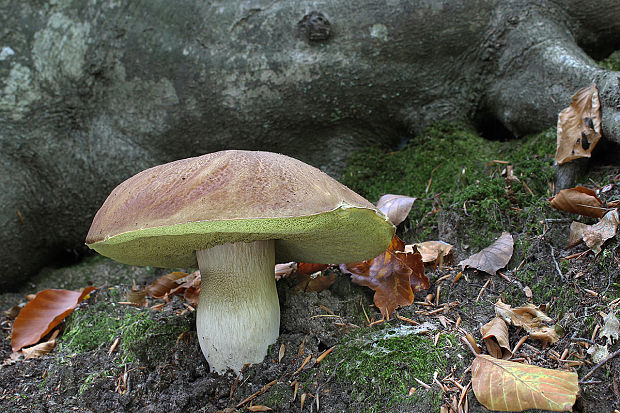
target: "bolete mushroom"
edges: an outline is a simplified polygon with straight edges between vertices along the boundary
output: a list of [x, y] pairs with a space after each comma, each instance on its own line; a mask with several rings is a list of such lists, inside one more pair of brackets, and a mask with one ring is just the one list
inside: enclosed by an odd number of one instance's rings
[[280, 312], [274, 274], [274, 262], [299, 261], [313, 263], [338, 263], [355, 262], [376, 257], [388, 247], [395, 228], [371, 203], [319, 170], [293, 158], [269, 152], [229, 150], [177, 161], [147, 169], [128, 179], [113, 190], [95, 216], [86, 240], [87, 245], [101, 254], [126, 264], [162, 267], [199, 267], [202, 277], [201, 291], [197, 311], [197, 332], [200, 345], [212, 371], [222, 372], [229, 368], [238, 373], [245, 363], [260, 363], [279, 334]]

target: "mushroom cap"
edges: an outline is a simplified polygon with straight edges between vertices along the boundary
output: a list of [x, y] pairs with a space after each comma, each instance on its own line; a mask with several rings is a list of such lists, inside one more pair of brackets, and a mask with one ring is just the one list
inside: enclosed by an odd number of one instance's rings
[[277, 261], [297, 261], [335, 264], [360, 261], [380, 255], [388, 246], [394, 233], [394, 227], [384, 215], [365, 199], [316, 168], [284, 155], [269, 152], [229, 150], [176, 161], [145, 170], [126, 180], [113, 190], [95, 216], [86, 239], [86, 244], [101, 254], [126, 264], [162, 267], [198, 267], [195, 251], [210, 248], [218, 244], [275, 239]]

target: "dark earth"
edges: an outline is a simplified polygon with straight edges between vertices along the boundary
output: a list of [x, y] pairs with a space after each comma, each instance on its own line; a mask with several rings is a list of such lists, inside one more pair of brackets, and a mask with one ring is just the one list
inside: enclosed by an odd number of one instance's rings
[[[587, 250], [583, 244], [569, 249], [565, 248], [572, 219], [591, 224], [597, 221], [553, 210], [546, 201], [552, 194], [554, 130], [534, 137], [511, 142], [484, 141], [466, 127], [442, 125], [415, 138], [401, 150], [379, 148], [363, 152], [353, 159], [342, 180], [374, 203], [381, 192], [401, 193], [419, 197], [408, 219], [398, 227], [398, 234], [408, 243], [440, 238], [455, 245], [454, 259], [439, 268], [426, 268], [432, 289], [416, 294], [415, 304], [398, 309], [388, 322], [368, 324], [381, 318], [370, 289], [352, 284], [349, 277], [331, 268], [337, 275], [335, 283], [321, 292], [301, 292], [295, 276], [277, 281], [282, 313], [280, 336], [262, 364], [246, 367], [239, 376], [213, 374], [201, 353], [195, 331], [195, 313], [181, 297], [148, 300], [144, 308], [124, 304], [134, 284], [139, 290], [170, 270], [125, 266], [101, 257], [86, 257], [71, 266], [45, 269], [19, 291], [0, 294], [0, 310], [26, 302], [26, 295], [48, 288], [78, 289], [91, 285], [98, 288], [64, 322], [55, 348], [48, 354], [35, 359], [11, 358], [10, 336], [13, 318], [2, 313], [2, 341], [0, 345], [0, 409], [5, 412], [209, 412], [260, 411], [262, 405], [281, 412], [449, 412], [449, 406], [462, 395], [459, 387], [445, 378], [450, 376], [463, 387], [471, 381], [470, 365], [474, 357], [461, 338], [469, 331], [485, 353], [479, 328], [492, 319], [498, 298], [515, 307], [529, 302], [546, 306], [546, 312], [565, 332], [558, 342], [547, 347], [529, 338], [513, 357], [546, 368], [575, 370], [581, 379], [594, 367], [584, 343], [574, 339], [591, 339], [597, 324], [603, 326], [600, 312], [609, 313], [620, 294], [618, 281], [620, 257], [617, 238], [608, 241], [599, 255], [589, 252], [578, 258], [561, 259]], [[620, 362], [615, 357], [596, 370], [581, 386], [573, 412], [610, 412], [620, 408]], [[496, 276], [468, 269], [455, 281], [462, 268], [454, 264], [492, 243], [504, 230], [513, 234], [516, 249], [508, 266]], [[620, 168], [598, 158], [578, 183], [597, 189], [618, 182]], [[399, 187], [410, 171], [405, 161], [416, 163], [416, 155], [424, 158], [433, 172], [425, 171], [421, 163], [414, 165], [423, 186]], [[452, 143], [442, 149], [440, 135], [446, 139], [456, 136], [472, 148], [449, 153]], [[503, 159], [512, 163], [521, 182], [509, 184], [503, 174], [506, 164], [492, 162]], [[471, 412], [487, 412], [468, 388], [466, 402]], [[619, 186], [599, 195], [606, 201], [620, 198]], [[441, 183], [443, 169], [451, 167], [462, 172]], [[511, 348], [526, 333], [510, 327]], [[568, 348], [568, 359], [581, 362], [569, 368], [558, 358]], [[533, 291], [530, 300], [523, 291], [526, 286]], [[421, 323], [417, 327], [396, 315]], [[618, 349], [618, 342], [609, 346], [610, 353]], [[317, 357], [333, 348], [319, 363]], [[436, 149], [438, 157], [428, 155]], [[430, 293], [436, 296], [425, 303]]]

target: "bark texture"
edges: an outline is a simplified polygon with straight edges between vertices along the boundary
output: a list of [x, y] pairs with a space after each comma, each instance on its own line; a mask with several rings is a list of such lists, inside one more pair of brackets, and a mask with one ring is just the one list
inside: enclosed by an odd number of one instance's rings
[[80, 248], [93, 215], [112, 188], [123, 180], [144, 168], [176, 159], [224, 149], [259, 149], [286, 153], [336, 175], [352, 150], [374, 143], [395, 143], [408, 134], [415, 134], [434, 120], [466, 117], [483, 123], [490, 120], [516, 136], [553, 125], [559, 110], [567, 105], [573, 92], [595, 80], [600, 87], [604, 136], [620, 142], [620, 99], [618, 73], [599, 69], [590, 56], [600, 57], [620, 47], [620, 4], [617, 0], [575, 1], [430, 0], [377, 2], [368, 0], [314, 1], [235, 1], [159, 0], [120, 2], [115, 0], [51, 2], [0, 0], [0, 224], [3, 229], [0, 239], [7, 248], [0, 250], [0, 289], [20, 281], [60, 254]]

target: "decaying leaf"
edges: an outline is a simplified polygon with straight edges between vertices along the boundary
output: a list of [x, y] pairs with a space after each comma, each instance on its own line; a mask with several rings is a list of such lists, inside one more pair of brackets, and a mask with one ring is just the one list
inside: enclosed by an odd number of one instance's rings
[[276, 264], [275, 267], [275, 276], [276, 280], [289, 277], [290, 276], [296, 272], [297, 268], [297, 263], [295, 262], [289, 262], [287, 263]]
[[572, 246], [576, 245], [582, 241], [597, 254], [600, 253], [603, 244], [609, 239], [615, 236], [620, 219], [617, 209], [613, 209], [603, 216], [603, 218], [597, 223], [593, 225], [587, 225], [576, 222], [571, 223], [568, 246]]
[[579, 158], [590, 157], [592, 151], [601, 137], [601, 123], [600, 104], [596, 84], [590, 86], [582, 89], [573, 95], [570, 106], [561, 111], [558, 117], [557, 128], [557, 147], [555, 157], [556, 163], [561, 164]]
[[328, 288], [335, 282], [336, 276], [335, 272], [330, 272], [324, 275], [320, 272], [313, 274], [298, 273], [296, 277], [298, 283], [295, 287], [295, 291], [314, 292], [319, 292], [324, 290]]
[[44, 290], [36, 294], [35, 298], [26, 304], [17, 317], [13, 325], [11, 345], [14, 352], [19, 350], [26, 346], [37, 343], [41, 338], [47, 334], [55, 327], [64, 320], [83, 299], [96, 288], [92, 287], [85, 287], [82, 291], [73, 291], [57, 289], [52, 289]]
[[404, 252], [405, 244], [395, 235], [390, 245], [385, 252], [374, 259], [357, 263], [340, 265], [342, 271], [351, 274], [352, 281], [357, 284], [371, 288], [375, 291], [374, 303], [381, 311], [387, 320], [397, 307], [409, 305], [413, 302], [415, 292], [430, 288], [430, 283], [424, 272], [424, 267], [419, 252]]
[[307, 263], [303, 263], [301, 262], [297, 264], [297, 273], [300, 274], [308, 275], [316, 273], [324, 270], [328, 268], [330, 266], [327, 264]]
[[587, 351], [591, 358], [592, 362], [598, 363], [607, 358], [609, 355], [608, 344], [601, 345], [594, 343]]
[[612, 311], [604, 317], [604, 325], [599, 334], [600, 337], [607, 337], [607, 344], [613, 344], [613, 341], [619, 339], [620, 322], [616, 316], [615, 311]]
[[386, 194], [379, 199], [377, 203], [377, 208], [386, 215], [393, 225], [397, 225], [404, 221], [407, 217], [416, 199], [412, 197], [400, 195]]
[[201, 283], [201, 276], [199, 271], [195, 271], [175, 281], [179, 285], [168, 292], [169, 295], [182, 295], [187, 303], [191, 304], [194, 308], [198, 305]]
[[435, 263], [440, 260], [450, 260], [453, 246], [443, 241], [428, 241], [405, 246], [405, 252], [412, 252], [414, 246], [422, 256], [422, 261], [426, 264]]
[[554, 411], [572, 411], [579, 390], [577, 373], [542, 368], [533, 365], [523, 364], [498, 359], [485, 355], [477, 355], [472, 365], [472, 386], [475, 395], [479, 402], [489, 409], [496, 411], [523, 411], [529, 409], [540, 409]]
[[37, 358], [49, 353], [54, 349], [56, 345], [56, 339], [52, 339], [30, 347], [21, 349], [25, 359]]
[[576, 186], [578, 187], [567, 189], [563, 189], [556, 195], [549, 200], [552, 207], [564, 211], [594, 218], [600, 218], [604, 215], [606, 211], [601, 200], [597, 197], [596, 192], [591, 189], [581, 186]]
[[463, 268], [467, 267], [471, 267], [490, 274], [495, 275], [498, 270], [506, 266], [512, 257], [514, 241], [510, 233], [504, 232], [493, 244], [486, 248], [464, 260], [457, 264]]
[[180, 285], [176, 281], [187, 276], [189, 274], [182, 272], [173, 272], [164, 275], [158, 278], [151, 284], [146, 287], [146, 292], [149, 297], [158, 298], [162, 298], [173, 289]]
[[546, 314], [533, 304], [528, 304], [524, 306], [513, 308], [509, 305], [499, 300], [495, 305], [495, 311], [496, 315], [504, 320], [508, 324], [518, 327], [524, 328], [532, 338], [540, 340], [546, 343], [552, 344], [559, 340], [555, 326], [547, 326], [543, 324], [554, 322]]
[[491, 356], [501, 359], [509, 359], [513, 356], [510, 347], [508, 331], [508, 327], [503, 319], [499, 317], [495, 317], [494, 319], [480, 328], [482, 338], [485, 342], [488, 351]]

